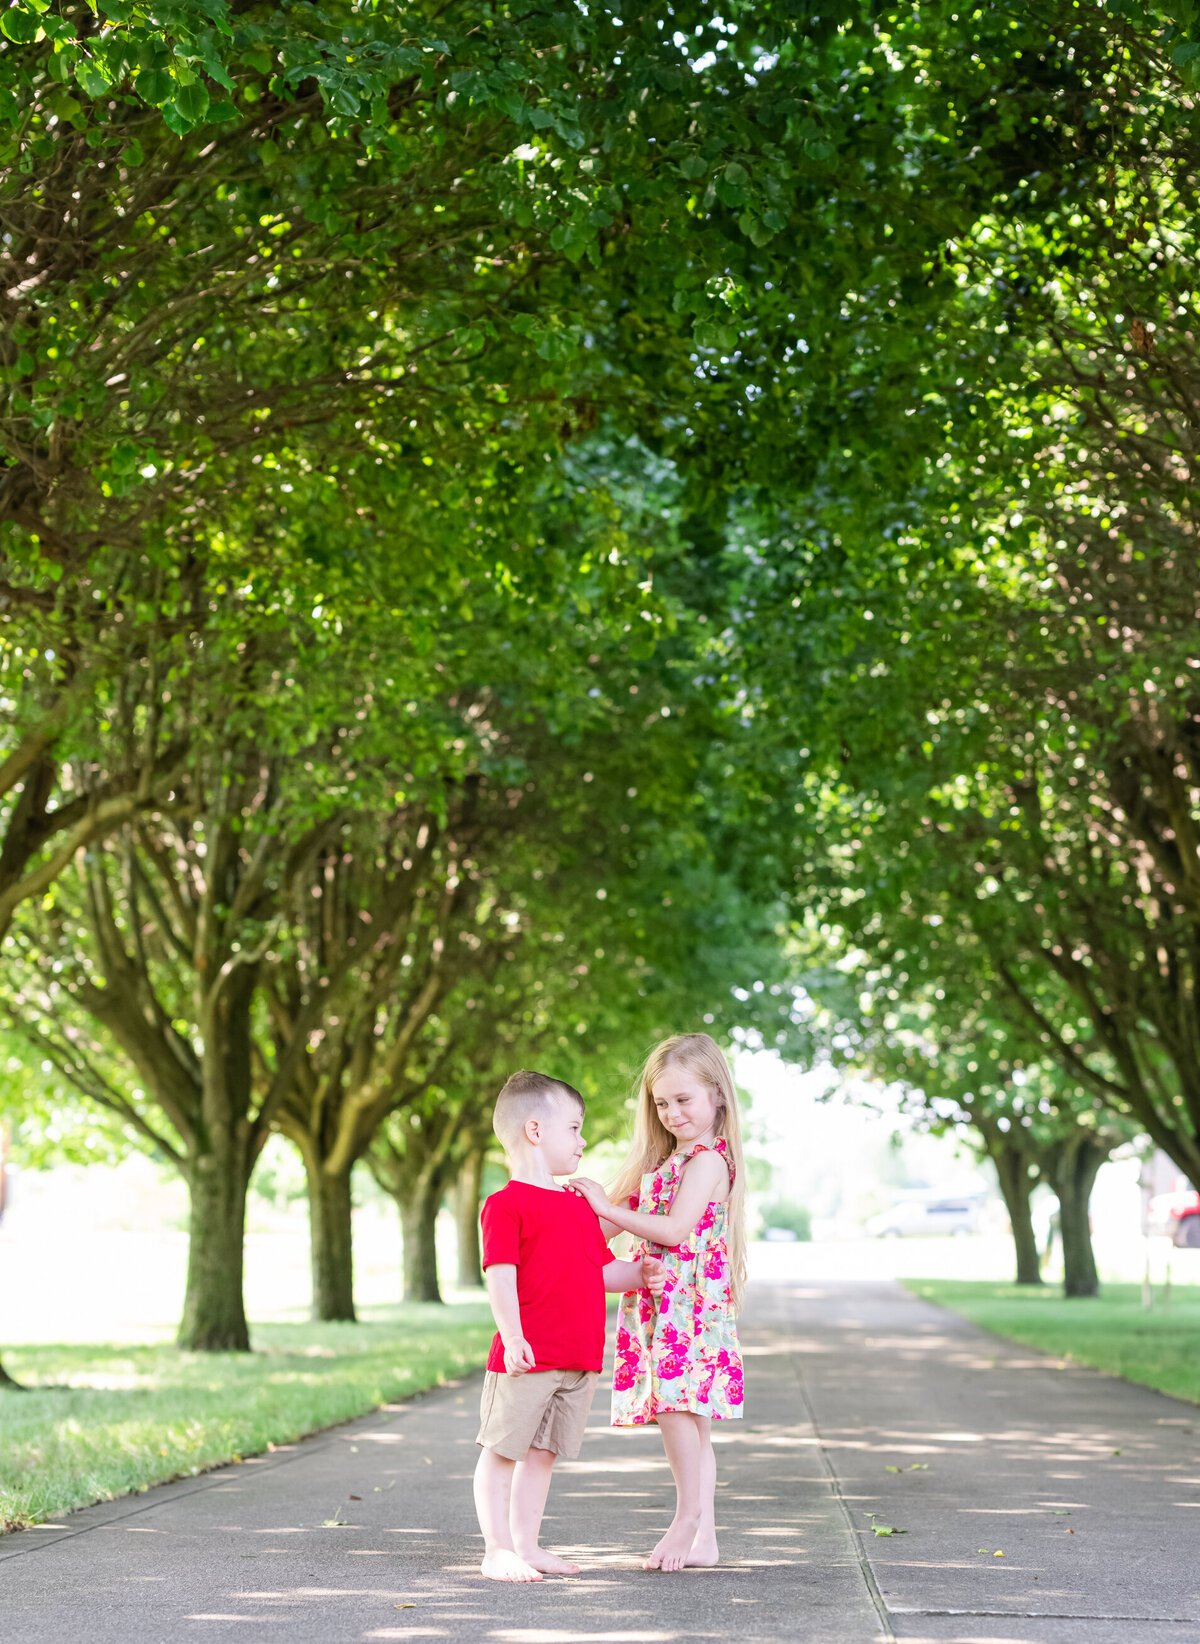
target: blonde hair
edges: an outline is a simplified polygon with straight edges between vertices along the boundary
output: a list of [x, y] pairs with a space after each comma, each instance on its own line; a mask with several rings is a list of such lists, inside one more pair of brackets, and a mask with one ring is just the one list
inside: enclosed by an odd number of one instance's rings
[[707, 1085], [718, 1104], [713, 1134], [724, 1139], [732, 1178], [726, 1213], [731, 1289], [735, 1309], [740, 1307], [746, 1280], [746, 1257], [744, 1219], [745, 1175], [735, 1086], [727, 1061], [714, 1039], [703, 1032], [673, 1036], [653, 1046], [640, 1072], [636, 1097], [633, 1145], [625, 1163], [609, 1194], [614, 1203], [625, 1203], [638, 1195], [643, 1176], [659, 1169], [676, 1147], [676, 1139], [661, 1122], [653, 1101], [654, 1088], [670, 1065], [686, 1070]]
[[545, 1113], [548, 1106], [565, 1097], [577, 1103], [582, 1114], [586, 1112], [585, 1100], [576, 1089], [565, 1082], [532, 1070], [521, 1069], [511, 1075], [498, 1095], [493, 1114], [493, 1129], [509, 1157], [521, 1139], [527, 1119]]

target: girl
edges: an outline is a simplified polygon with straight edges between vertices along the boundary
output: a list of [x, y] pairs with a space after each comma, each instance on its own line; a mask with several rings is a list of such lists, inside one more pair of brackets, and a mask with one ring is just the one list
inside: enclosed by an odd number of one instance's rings
[[671, 1037], [653, 1048], [640, 1075], [633, 1149], [610, 1200], [598, 1183], [577, 1177], [570, 1185], [587, 1199], [602, 1220], [606, 1237], [619, 1229], [639, 1240], [634, 1256], [659, 1255], [667, 1267], [666, 1286], [657, 1304], [642, 1291], [622, 1296], [618, 1321], [612, 1411], [614, 1427], [658, 1423], [676, 1487], [676, 1511], [671, 1526], [645, 1562], [645, 1568], [670, 1571], [717, 1564], [719, 1557], [714, 1524], [715, 1460], [711, 1440], [711, 1420], [742, 1417], [742, 1366], [734, 1318], [744, 1284], [743, 1171], [735, 1092], [729, 1068], [716, 1042], [705, 1033]]

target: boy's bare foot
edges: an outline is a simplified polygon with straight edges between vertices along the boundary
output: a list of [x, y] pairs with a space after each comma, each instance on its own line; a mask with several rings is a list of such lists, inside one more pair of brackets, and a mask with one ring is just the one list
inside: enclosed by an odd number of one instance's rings
[[657, 1569], [667, 1572], [679, 1571], [686, 1567], [695, 1536], [695, 1521], [689, 1524], [673, 1524], [654, 1549], [644, 1564], [645, 1569]]
[[702, 1536], [698, 1534], [694, 1540], [685, 1561], [686, 1567], [715, 1567], [719, 1562], [719, 1552], [715, 1535]]
[[510, 1550], [499, 1550], [484, 1557], [480, 1568], [483, 1575], [494, 1580], [512, 1582], [534, 1582], [542, 1580], [542, 1576], [539, 1570]]
[[537, 1547], [523, 1560], [533, 1568], [545, 1574], [574, 1575], [579, 1573], [579, 1566], [566, 1560], [552, 1552]]

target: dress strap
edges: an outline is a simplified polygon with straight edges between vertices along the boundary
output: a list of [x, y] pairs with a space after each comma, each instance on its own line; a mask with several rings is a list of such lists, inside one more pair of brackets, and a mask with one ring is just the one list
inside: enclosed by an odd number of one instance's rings
[[723, 1137], [717, 1137], [712, 1144], [696, 1143], [682, 1156], [683, 1163], [702, 1152], [712, 1151], [718, 1154], [726, 1165], [731, 1183], [734, 1179], [736, 1174], [732, 1161], [728, 1158], [728, 1145]]

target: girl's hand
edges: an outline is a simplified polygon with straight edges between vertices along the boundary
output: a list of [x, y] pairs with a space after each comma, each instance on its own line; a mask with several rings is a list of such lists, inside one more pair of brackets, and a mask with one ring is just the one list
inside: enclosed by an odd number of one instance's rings
[[667, 1272], [666, 1266], [660, 1259], [650, 1256], [644, 1256], [641, 1262], [642, 1287], [648, 1290], [655, 1299], [659, 1299], [663, 1293]]
[[599, 1183], [589, 1178], [575, 1177], [566, 1184], [569, 1190], [577, 1193], [584, 1198], [598, 1215], [602, 1215], [611, 1210], [612, 1206], [605, 1190]]

